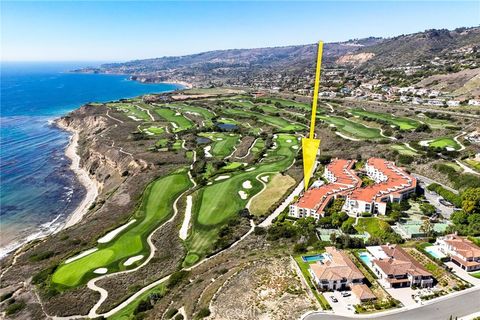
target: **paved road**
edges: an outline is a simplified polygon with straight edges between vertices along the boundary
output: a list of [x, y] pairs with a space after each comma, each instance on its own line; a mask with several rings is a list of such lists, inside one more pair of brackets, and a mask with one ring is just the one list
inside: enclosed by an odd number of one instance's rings
[[309, 320], [341, 320], [364, 319], [389, 320], [403, 320], [407, 319], [416, 320], [448, 320], [452, 314], [453, 318], [466, 316], [476, 312], [480, 311], [480, 288], [475, 288], [477, 289], [464, 292], [456, 296], [436, 301], [426, 305], [403, 311], [400, 310], [383, 315], [367, 315], [345, 316], [339, 316], [328, 313], [315, 313], [307, 315], [302, 319]]

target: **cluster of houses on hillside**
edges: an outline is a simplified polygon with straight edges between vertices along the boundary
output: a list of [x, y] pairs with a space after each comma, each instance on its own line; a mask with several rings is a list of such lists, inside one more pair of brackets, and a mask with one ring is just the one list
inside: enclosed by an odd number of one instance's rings
[[[436, 285], [437, 280], [425, 267], [403, 248], [399, 245], [388, 245], [370, 246], [366, 247], [366, 251], [359, 252], [357, 257], [376, 275], [378, 283], [387, 289], [391, 289], [411, 287], [422, 288], [430, 288]], [[341, 250], [334, 247], [326, 247], [324, 252], [316, 262], [309, 265], [309, 273], [314, 284], [319, 291], [337, 291], [351, 290], [356, 299], [357, 303], [361, 303], [377, 299], [367, 285], [366, 277], [359, 269], [345, 250]], [[446, 255], [441, 261], [452, 261], [467, 272], [480, 270], [480, 248], [469, 240], [454, 234], [452, 234], [438, 239], [435, 245]]]
[[325, 209], [331, 201], [339, 197], [345, 198], [345, 202], [342, 210], [348, 214], [357, 217], [364, 213], [381, 214], [386, 214], [387, 202], [399, 202], [405, 199], [416, 190], [417, 183], [416, 179], [397, 166], [392, 162], [378, 158], [371, 158], [366, 161], [365, 167], [366, 173], [375, 183], [368, 186], [362, 187], [362, 181], [358, 176], [353, 169], [356, 160], [334, 159], [325, 167], [324, 177], [329, 183], [311, 188], [304, 193], [296, 202], [290, 205], [289, 211], [289, 215], [297, 218], [308, 217], [310, 216], [319, 219], [324, 213]]

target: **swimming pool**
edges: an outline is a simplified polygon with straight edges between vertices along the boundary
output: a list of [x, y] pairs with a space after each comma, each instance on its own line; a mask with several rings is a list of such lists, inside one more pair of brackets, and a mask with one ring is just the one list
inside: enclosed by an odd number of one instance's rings
[[317, 255], [303, 256], [302, 255], [302, 260], [305, 262], [309, 263], [312, 262], [323, 261], [325, 259], [323, 255], [324, 254], [315, 254]]
[[425, 248], [424, 250], [429, 254], [435, 258], [440, 259], [444, 258], [447, 256], [440, 251], [438, 246], [434, 245], [426, 247]]
[[360, 254], [359, 252], [359, 257], [367, 266], [371, 266], [371, 259], [373, 258], [370, 253], [366, 252], [361, 252]]

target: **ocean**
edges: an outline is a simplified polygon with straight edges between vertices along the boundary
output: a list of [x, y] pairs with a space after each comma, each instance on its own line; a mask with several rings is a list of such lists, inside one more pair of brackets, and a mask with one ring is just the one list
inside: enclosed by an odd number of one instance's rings
[[168, 92], [182, 87], [171, 84], [145, 84], [128, 80], [128, 76], [119, 75], [86, 74], [70, 73], [68, 71], [87, 66], [99, 65], [91, 62], [53, 63], [1, 63], [0, 137], [0, 259], [27, 241], [47, 235], [60, 229], [69, 215], [83, 199], [86, 191], [69, 168], [70, 160], [63, 154], [69, 140], [69, 134], [51, 125], [54, 119], [67, 113], [88, 102], [102, 102], [137, 96], [142, 94]]

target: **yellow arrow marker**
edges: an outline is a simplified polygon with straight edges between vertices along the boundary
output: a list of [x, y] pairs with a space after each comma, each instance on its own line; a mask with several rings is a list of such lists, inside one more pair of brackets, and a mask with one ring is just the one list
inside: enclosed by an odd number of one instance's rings
[[308, 138], [303, 138], [302, 141], [303, 158], [304, 174], [304, 178], [305, 190], [309, 189], [308, 188], [310, 179], [313, 173], [314, 166], [320, 143], [320, 140], [314, 138], [314, 132], [315, 126], [316, 114], [318, 95], [320, 80], [320, 75], [322, 58], [323, 50], [323, 42], [319, 40], [318, 46], [318, 50], [317, 59], [315, 80], [314, 87], [314, 92], [312, 104], [312, 111], [310, 127], [310, 133]]

